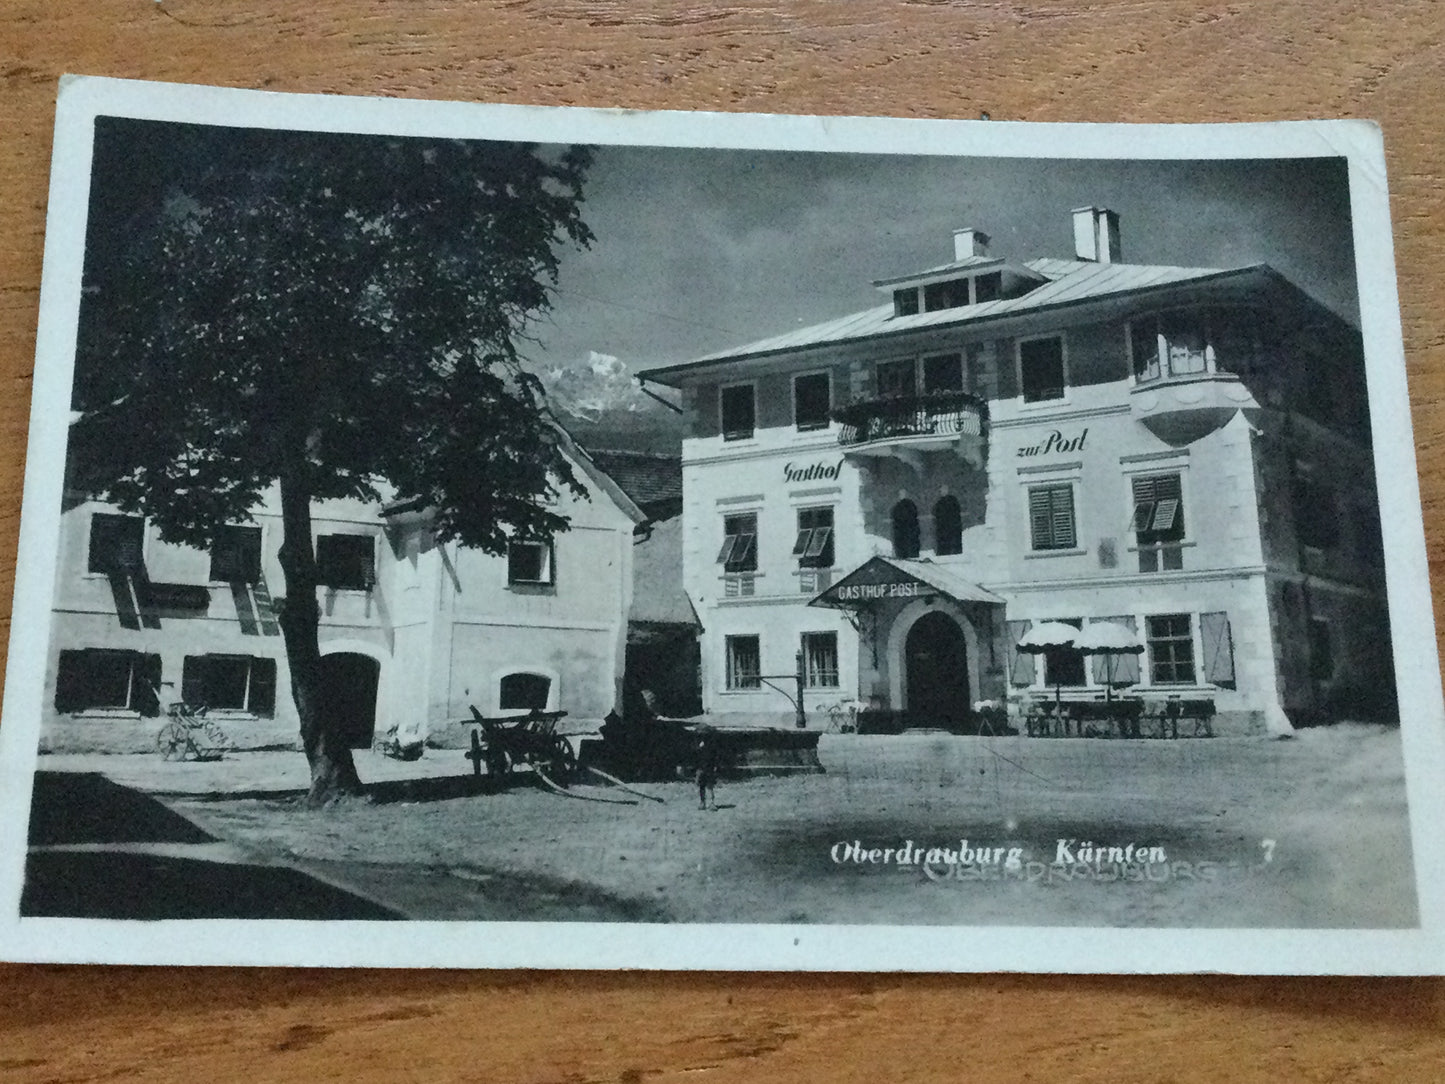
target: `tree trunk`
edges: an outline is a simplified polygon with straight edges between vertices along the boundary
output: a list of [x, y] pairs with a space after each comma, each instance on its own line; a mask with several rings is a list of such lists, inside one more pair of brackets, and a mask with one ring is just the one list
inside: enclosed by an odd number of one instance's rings
[[279, 558], [285, 581], [285, 601], [279, 619], [287, 654], [293, 699], [298, 713], [301, 739], [311, 772], [307, 804], [316, 807], [342, 795], [362, 792], [349, 744], [334, 732], [334, 718], [325, 708], [327, 692], [321, 681], [319, 638], [318, 572], [312, 539], [311, 493], [304, 461], [286, 472], [280, 478], [283, 530]]

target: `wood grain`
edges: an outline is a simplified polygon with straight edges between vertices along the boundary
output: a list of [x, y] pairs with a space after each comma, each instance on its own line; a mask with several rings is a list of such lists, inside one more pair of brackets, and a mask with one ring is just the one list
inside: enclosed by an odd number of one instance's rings
[[[10, 608], [36, 318], [53, 105], [58, 75], [73, 72], [287, 90], [555, 104], [964, 117], [1041, 120], [1223, 121], [1330, 116], [1374, 117], [1385, 131], [1406, 342], [1432, 570], [1445, 560], [1445, 415], [1445, 147], [1438, 116], [1445, 79], [1445, 24], [1437, 3], [1322, 0], [1312, 3], [1025, 0], [990, 2], [695, 2], [494, 0], [469, 4], [396, 0], [105, 0], [9, 0], [0, 15], [0, 377], [8, 393], [0, 397], [0, 612]], [[1445, 985], [1437, 981], [476, 973], [292, 972], [0, 966], [0, 1077], [9, 1080], [437, 1080], [538, 1081], [1055, 1079], [1369, 1081], [1438, 1079], [1444, 1055]]]

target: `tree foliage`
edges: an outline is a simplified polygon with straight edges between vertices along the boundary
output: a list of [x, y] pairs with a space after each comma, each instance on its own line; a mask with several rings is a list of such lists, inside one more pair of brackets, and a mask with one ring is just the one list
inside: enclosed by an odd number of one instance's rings
[[[188, 128], [104, 120], [97, 137], [95, 214], [105, 219], [90, 234], [74, 407], [83, 414], [73, 436], [72, 463], [80, 485], [152, 517], [167, 540], [205, 546], [218, 525], [243, 519], [298, 455], [305, 456], [311, 496], [377, 498], [379, 481], [435, 506], [439, 534], [495, 553], [503, 549], [506, 527], [543, 535], [566, 526], [535, 499], [570, 471], [540, 421], [540, 386], [518, 364], [517, 342], [530, 320], [547, 308], [560, 243], [587, 244], [592, 238], [579, 213], [586, 149], [545, 154], [529, 145]], [[111, 157], [134, 153], [138, 141], [161, 174], [114, 192], [102, 172]]]

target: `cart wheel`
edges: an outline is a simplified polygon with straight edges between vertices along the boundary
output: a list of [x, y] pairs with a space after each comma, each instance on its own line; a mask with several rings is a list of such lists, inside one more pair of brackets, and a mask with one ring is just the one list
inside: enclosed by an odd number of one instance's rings
[[156, 741], [157, 749], [164, 761], [183, 760], [191, 744], [186, 728], [178, 723], [172, 722], [162, 727], [158, 733]]
[[570, 744], [564, 737], [558, 735], [553, 737], [553, 746], [549, 753], [549, 766], [556, 781], [564, 784], [574, 778], [577, 772], [578, 764]]
[[511, 759], [504, 750], [489, 745], [484, 752], [484, 760], [489, 778], [504, 779], [510, 777], [512, 766]]

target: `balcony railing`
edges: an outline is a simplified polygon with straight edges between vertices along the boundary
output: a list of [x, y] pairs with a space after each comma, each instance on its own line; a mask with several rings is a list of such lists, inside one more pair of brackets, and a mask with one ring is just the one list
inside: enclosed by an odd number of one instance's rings
[[856, 401], [833, 411], [833, 417], [840, 425], [839, 442], [845, 449], [877, 444], [917, 444], [925, 446], [939, 446], [958, 443], [980, 444], [987, 430], [987, 404], [981, 398], [961, 390], [912, 395], [892, 396]]

